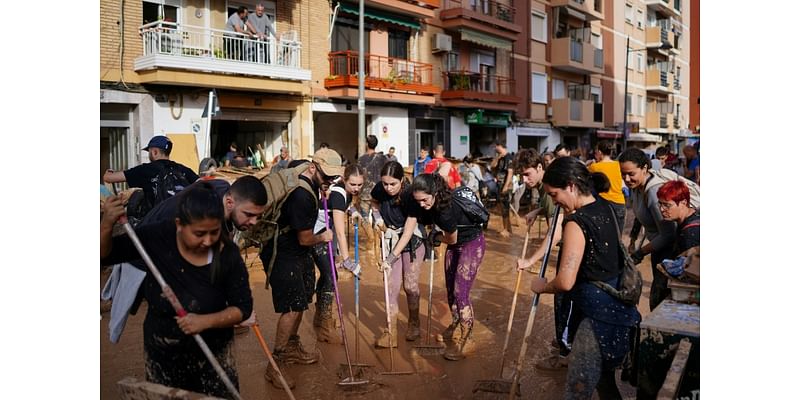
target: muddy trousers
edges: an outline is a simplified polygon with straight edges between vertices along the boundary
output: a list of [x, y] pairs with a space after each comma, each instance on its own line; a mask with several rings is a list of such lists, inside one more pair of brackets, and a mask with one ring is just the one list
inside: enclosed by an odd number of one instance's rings
[[[233, 397], [199, 347], [192, 341], [183, 345], [174, 347], [145, 343], [145, 379], [150, 382], [181, 389], [207, 394], [212, 396], [231, 399]], [[211, 351], [236, 388], [239, 388], [238, 378], [233, 350], [233, 339], [221, 346], [214, 343], [208, 344]]]
[[485, 240], [482, 232], [478, 237], [461, 245], [448, 245], [445, 256], [445, 280], [447, 291], [448, 304], [453, 318], [453, 324], [459, 323], [464, 328], [472, 329], [474, 318], [470, 296], [470, 292], [485, 252]]
[[622, 399], [615, 380], [614, 368], [603, 368], [603, 359], [599, 344], [589, 318], [584, 318], [580, 323], [574, 339], [571, 357], [573, 357], [569, 364], [564, 398], [569, 400], [578, 399], [592, 400], [593, 391], [597, 390], [600, 400]]
[[317, 305], [323, 308], [329, 308], [333, 300], [334, 285], [331, 275], [331, 268], [327, 242], [323, 242], [313, 246], [311, 253], [313, 259], [320, 273], [316, 283], [315, 290], [317, 301]]
[[512, 230], [510, 216], [511, 202], [513, 193], [510, 189], [507, 193], [498, 195], [498, 199], [501, 207], [501, 214], [503, 225], [503, 229], [511, 234]]
[[666, 276], [657, 269], [656, 266], [669, 256], [670, 250], [661, 250], [659, 251], [655, 251], [650, 254], [651, 260], [651, 265], [653, 280], [651, 286], [649, 301], [650, 311], [654, 310], [661, 302], [669, 296], [670, 290], [667, 286], [668, 281]]
[[419, 285], [420, 270], [423, 263], [424, 251], [424, 246], [420, 246], [415, 250], [414, 259], [412, 262], [410, 252], [402, 252], [400, 258], [393, 263], [388, 279], [389, 287], [389, 309], [391, 320], [395, 322], [399, 311], [398, 301], [401, 283], [406, 294], [407, 301], [409, 310], [418, 310], [420, 294]]
[[556, 340], [559, 346], [559, 355], [566, 357], [570, 353], [579, 322], [578, 313], [568, 295], [564, 293], [556, 293], [554, 296], [554, 315], [556, 334]]

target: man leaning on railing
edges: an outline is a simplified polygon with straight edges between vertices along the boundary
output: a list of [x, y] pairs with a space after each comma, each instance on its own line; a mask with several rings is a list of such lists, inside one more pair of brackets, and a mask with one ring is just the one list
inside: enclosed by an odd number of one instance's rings
[[246, 23], [250, 31], [255, 33], [256, 38], [261, 42], [256, 44], [256, 61], [269, 64], [271, 62], [270, 45], [270, 38], [277, 38], [277, 35], [272, 26], [272, 22], [267, 14], [264, 12], [265, 8], [263, 4], [259, 2], [256, 6], [255, 12], [249, 14]]
[[245, 39], [255, 37], [253, 33], [248, 33], [246, 28], [248, 16], [248, 11], [247, 7], [239, 6], [236, 13], [231, 15], [227, 21], [225, 28], [226, 32], [231, 32], [225, 34], [225, 58], [243, 61], [245, 60], [245, 51], [251, 52], [249, 46], [245, 46]]

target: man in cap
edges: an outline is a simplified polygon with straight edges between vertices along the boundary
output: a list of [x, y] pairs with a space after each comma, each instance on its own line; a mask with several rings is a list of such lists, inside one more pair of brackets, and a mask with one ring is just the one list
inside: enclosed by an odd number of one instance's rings
[[142, 151], [148, 152], [150, 163], [142, 164], [124, 171], [114, 171], [109, 168], [104, 175], [104, 182], [109, 183], [127, 182], [128, 186], [142, 188], [145, 201], [152, 207], [165, 199], [158, 199], [156, 193], [159, 177], [166, 169], [171, 169], [173, 173], [189, 184], [196, 181], [199, 177], [195, 172], [183, 165], [169, 159], [173, 144], [167, 136], [154, 136]]
[[[301, 184], [299, 188], [292, 191], [282, 207], [278, 223], [279, 235], [277, 241], [277, 252], [271, 272], [267, 278], [271, 287], [274, 309], [280, 316], [277, 323], [274, 356], [279, 365], [288, 363], [311, 364], [319, 360], [318, 354], [306, 352], [301, 345], [298, 331], [304, 312], [313, 298], [315, 286], [315, 275], [313, 262], [309, 252], [315, 244], [332, 241], [333, 231], [326, 229], [317, 235], [313, 233], [318, 214], [317, 200], [321, 186], [331, 184], [334, 179], [343, 174], [344, 169], [340, 155], [334, 149], [319, 149], [313, 156], [308, 168], [299, 177]], [[277, 387], [282, 388], [276, 371], [269, 366], [264, 377]], [[264, 246], [260, 258], [265, 266], [269, 265], [272, 255], [272, 246]], [[287, 381], [291, 380], [285, 373]]]

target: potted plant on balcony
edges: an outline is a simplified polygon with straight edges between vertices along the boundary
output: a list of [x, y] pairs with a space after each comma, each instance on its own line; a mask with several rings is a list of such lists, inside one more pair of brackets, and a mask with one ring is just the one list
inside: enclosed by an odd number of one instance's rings
[[470, 80], [469, 76], [465, 73], [457, 72], [452, 75], [453, 82], [453, 86], [455, 90], [470, 90]]

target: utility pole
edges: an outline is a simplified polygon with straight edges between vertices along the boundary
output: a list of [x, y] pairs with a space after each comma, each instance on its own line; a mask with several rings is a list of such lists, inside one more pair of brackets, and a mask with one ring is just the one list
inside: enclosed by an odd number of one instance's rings
[[365, 68], [364, 51], [364, 0], [359, 0], [359, 40], [358, 63], [358, 138], [358, 148], [357, 155], [366, 150], [366, 134], [365, 130], [366, 126], [365, 109], [365, 79], [364, 72]]

